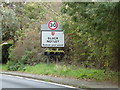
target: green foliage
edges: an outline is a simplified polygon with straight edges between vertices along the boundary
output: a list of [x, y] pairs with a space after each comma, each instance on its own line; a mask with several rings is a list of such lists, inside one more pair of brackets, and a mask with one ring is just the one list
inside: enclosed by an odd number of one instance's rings
[[79, 68], [75, 66], [69, 66], [53, 64], [48, 64], [40, 63], [42, 64], [38, 64], [34, 66], [27, 66], [25, 72], [28, 72], [34, 74], [38, 74], [49, 75], [58, 76], [71, 77], [79, 79], [83, 79], [87, 80], [91, 79], [89, 80], [99, 80], [97, 81], [111, 80], [117, 82], [118, 78], [117, 77], [118, 73], [114, 72], [106, 72], [106, 74], [104, 70], [91, 69], [81, 68], [81, 67]]
[[5, 7], [6, 8], [1, 8], [0, 13], [1, 11], [2, 17], [2, 35], [3, 39], [2, 37], [3, 40], [13, 39], [15, 35], [15, 32], [19, 29], [19, 25], [18, 18], [17, 18], [15, 13], [12, 9]]
[[25, 70], [25, 66], [23, 62], [21, 61], [15, 61], [11, 60], [7, 62], [7, 70], [12, 71], [20, 71], [18, 70], [24, 71]]
[[12, 71], [18, 71], [19, 70], [24, 71], [25, 69], [25, 67], [24, 62], [26, 61], [22, 60], [17, 60], [14, 56], [14, 51], [13, 53], [14, 49], [12, 45], [9, 49], [9, 57], [10, 59], [7, 63], [7, 70]]
[[[10, 59], [7, 63], [7, 70], [12, 71], [20, 71], [18, 70], [24, 71], [25, 69], [25, 63], [28, 57], [28, 54], [25, 55], [20, 58], [15, 58], [14, 53], [14, 48], [12, 47], [10, 47], [9, 52], [9, 57]], [[19, 59], [19, 60], [18, 61], [18, 59]]]
[[45, 16], [43, 16], [44, 14], [44, 12], [43, 8], [38, 4], [40, 3], [26, 3], [28, 4], [24, 4], [23, 7], [23, 15], [29, 18], [29, 19], [33, 19], [38, 20], [36, 19], [41, 19]]
[[[85, 2], [87, 3], [75, 2], [64, 2], [61, 10], [63, 18], [60, 15], [59, 19], [62, 20], [63, 28], [65, 32], [65, 36], [66, 44], [64, 49], [65, 53], [65, 56], [63, 61], [68, 63], [70, 64], [74, 64], [80, 66], [80, 65], [86, 67], [92, 68], [92, 67], [104, 69], [110, 68], [111, 69], [116, 69], [117, 67], [118, 60], [119, 54], [118, 56], [119, 50], [119, 40], [120, 42], [119, 36], [120, 32], [118, 30], [118, 26], [119, 20], [118, 16], [119, 12], [118, 12], [120, 5], [120, 3], [93, 3]], [[10, 53], [10, 57], [11, 61], [14, 61], [19, 64], [17, 66], [21, 63], [24, 64], [34, 65], [40, 62], [41, 62], [42, 57], [43, 59], [45, 58], [41, 55], [44, 49], [41, 49], [39, 43], [39, 29], [40, 25], [39, 24], [44, 22], [53, 17], [51, 15], [48, 19], [48, 15], [45, 17], [45, 11], [40, 3], [12, 3], [5, 7], [2, 7], [1, 12], [2, 12], [4, 17], [3, 22], [3, 30], [5, 35], [5, 39], [9, 38], [14, 37], [14, 40], [18, 40], [17, 41], [14, 46]], [[17, 30], [19, 26], [23, 28], [21, 30]], [[82, 77], [86, 77], [86, 75], [82, 75]], [[15, 4], [15, 7], [11, 7], [12, 5], [14, 6]], [[8, 29], [7, 26], [11, 26]], [[6, 34], [10, 34], [11, 35], [6, 35]], [[12, 23], [10, 22], [12, 19]], [[19, 59], [20, 63], [18, 63]]]
[[[10, 62], [13, 62], [14, 64], [10, 66], [16, 66], [15, 67], [17, 71], [18, 67], [21, 64], [27, 65], [25, 64], [33, 65], [40, 62], [40, 58], [42, 58], [38, 54], [40, 50], [39, 39], [39, 31], [40, 23], [44, 18], [44, 14], [45, 12], [43, 8], [40, 3], [24, 3], [18, 2], [20, 3], [16, 3], [12, 2], [14, 3], [7, 3], [9, 4], [3, 3], [4, 7], [0, 10], [1, 13], [2, 11], [3, 17], [3, 28], [2, 30], [4, 31], [3, 34], [5, 37], [3, 37], [5, 41], [6, 40], [10, 39], [14, 40], [14, 46], [10, 48], [9, 54]], [[13, 33], [12, 36], [8, 35], [12, 33]], [[16, 64], [14, 63], [19, 64], [17, 65], [13, 65]], [[10, 26], [8, 29], [7, 26]]]
[[3, 64], [0, 64], [0, 70], [7, 71], [7, 65]]
[[[49, 75], [58, 76], [70, 77], [78, 79], [92, 80], [103, 81], [108, 80], [116, 82], [118, 82], [118, 73], [111, 71], [104, 72], [106, 71], [104, 70], [92, 69], [88, 69], [79, 67], [79, 68], [75, 66], [70, 66], [50, 64], [43, 64], [45, 63], [38, 64], [34, 66], [32, 66], [26, 65], [26, 66], [18, 64], [14, 62], [14, 65], [15, 63], [14, 67], [13, 64], [12, 64], [13, 62], [9, 62], [9, 64], [9, 65], [5, 65], [0, 65], [2, 66], [2, 70], [8, 70], [8, 67], [9, 67], [9, 70], [13, 71], [17, 71], [16, 70], [30, 73], [35, 74]], [[12, 65], [12, 66], [8, 66], [11, 65]], [[18, 66], [20, 65], [20, 67]]]
[[32, 51], [25, 51], [25, 53], [22, 57], [21, 55], [21, 58], [18, 60], [24, 63], [22, 64], [26, 64], [33, 65], [37, 63], [35, 58], [33, 58], [34, 56], [34, 52]]
[[[91, 3], [71, 2], [65, 2], [62, 7], [61, 11], [64, 15], [63, 16], [63, 27], [65, 32], [68, 39], [65, 49], [65, 53], [67, 53], [65, 59], [69, 59], [72, 63], [76, 62], [85, 66], [86, 67], [92, 67], [103, 68], [105, 69], [109, 67], [111, 69], [116, 69], [116, 71], [118, 67], [117, 62], [118, 64], [118, 60], [116, 57], [115, 53], [118, 54], [118, 51], [115, 50], [119, 48], [118, 45], [119, 40], [118, 33], [120, 34], [120, 32], [118, 32], [118, 22], [119, 24], [118, 17], [118, 12], [120, 3]], [[116, 67], [113, 66], [115, 65]]]
[[[33, 51], [27, 50], [28, 49], [24, 50], [24, 51], [22, 55], [16, 55], [16, 53], [14, 47], [11, 47], [9, 50], [9, 55], [10, 61], [14, 63], [15, 60], [15, 63], [19, 64], [23, 65], [21, 64], [26, 65], [34, 65], [40, 62], [41, 59], [40, 58], [37, 53], [38, 53], [37, 50], [34, 49]], [[17, 51], [17, 53], [18, 53], [18, 52]], [[13, 63], [13, 65], [14, 65], [14, 64]]]

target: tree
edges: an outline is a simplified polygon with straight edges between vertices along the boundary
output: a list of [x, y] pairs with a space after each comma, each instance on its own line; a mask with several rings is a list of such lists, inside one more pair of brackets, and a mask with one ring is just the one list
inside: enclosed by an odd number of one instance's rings
[[19, 31], [19, 25], [18, 18], [16, 16], [15, 12], [10, 8], [6, 7], [2, 7], [0, 12], [2, 15], [2, 39], [3, 41], [11, 39], [14, 40], [15, 33], [18, 29]]
[[[72, 47], [73, 45], [73, 49], [71, 51], [76, 58], [77, 56], [77, 62], [84, 63], [85, 66], [94, 66], [100, 68], [108, 68], [108, 67], [112, 69], [114, 68], [115, 69], [119, 66], [117, 65], [118, 59], [117, 61], [115, 53], [118, 54], [118, 45], [119, 38], [118, 37], [118, 26], [119, 20], [118, 15], [118, 11], [120, 3], [93, 3], [95, 2], [91, 3], [85, 2], [87, 3], [76, 2], [72, 3], [68, 2], [65, 2], [61, 11], [64, 14], [65, 18], [63, 19], [64, 29], [67, 34], [70, 34], [70, 36], [68, 37], [72, 38], [73, 42]], [[70, 19], [68, 20], [70, 21], [66, 21], [66, 18]], [[76, 45], [78, 48], [75, 49]], [[112, 67], [115, 65], [116, 65], [116, 67]]]

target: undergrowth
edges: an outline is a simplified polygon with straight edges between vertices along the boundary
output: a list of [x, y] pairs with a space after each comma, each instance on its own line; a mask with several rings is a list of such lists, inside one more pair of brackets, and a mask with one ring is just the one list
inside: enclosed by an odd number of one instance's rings
[[110, 71], [106, 71], [105, 73], [105, 70], [91, 69], [81, 68], [77, 68], [74, 66], [69, 66], [61, 65], [55, 64], [57, 65], [53, 64], [48, 64], [50, 65], [46, 64], [38, 64], [34, 66], [27, 66], [25, 72], [27, 72], [35, 74], [42, 74], [47, 75], [60, 76], [69, 77], [78, 79], [93, 80], [102, 81], [107, 80], [111, 80], [117, 82], [118, 80], [118, 73], [116, 72]]
[[2, 66], [2, 70], [6, 71], [7, 69], [9, 72], [10, 68], [12, 68], [11, 71], [13, 70], [14, 71], [19, 71], [28, 73], [37, 74], [48, 75], [65, 77], [72, 78], [80, 79], [89, 80], [104, 81], [109, 81], [118, 82], [118, 72], [110, 71], [106, 71], [105, 73], [105, 70], [92, 69], [84, 68], [79, 67], [79, 68], [75, 66], [69, 66], [57, 64], [46, 64], [43, 63], [39, 64], [32, 66], [28, 65], [24, 66], [26, 65], [22, 66], [24, 65], [21, 66], [20, 64], [16, 64], [18, 65], [17, 68], [14, 69], [13, 65], [12, 67], [11, 67], [7, 65], [4, 65], [0, 66], [1, 68]]

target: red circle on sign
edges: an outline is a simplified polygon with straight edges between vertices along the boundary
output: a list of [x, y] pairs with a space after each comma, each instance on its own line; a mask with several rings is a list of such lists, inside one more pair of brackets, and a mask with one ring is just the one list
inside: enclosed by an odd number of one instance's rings
[[58, 24], [59, 23], [55, 22], [56, 26], [55, 28], [51, 28], [50, 25], [51, 22], [52, 22], [54, 21], [50, 21], [48, 23], [48, 28], [52, 30], [54, 30], [58, 28]]

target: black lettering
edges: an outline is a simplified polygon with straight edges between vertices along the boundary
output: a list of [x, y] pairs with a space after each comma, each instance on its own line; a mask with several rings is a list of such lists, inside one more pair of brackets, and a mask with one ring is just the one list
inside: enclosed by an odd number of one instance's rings
[[56, 27], [56, 23], [50, 23], [50, 27]]

